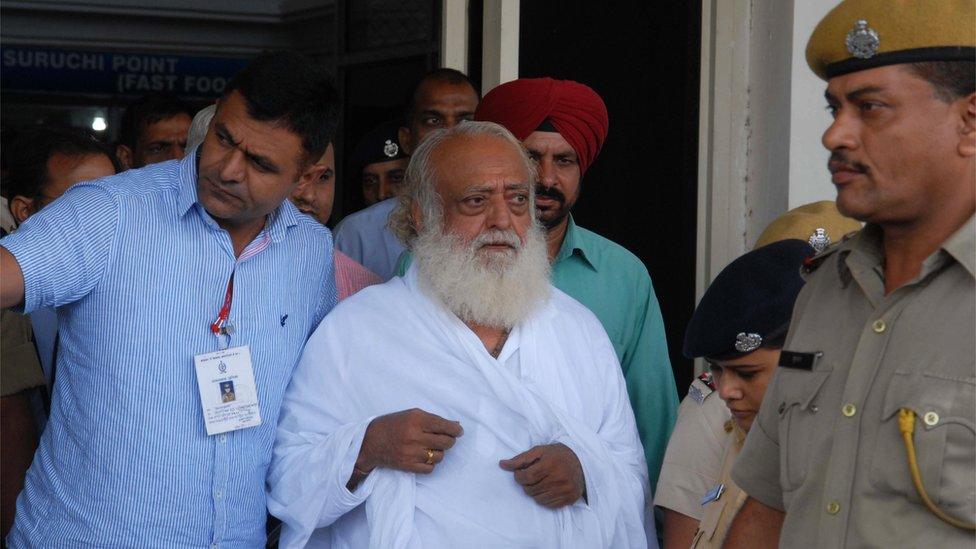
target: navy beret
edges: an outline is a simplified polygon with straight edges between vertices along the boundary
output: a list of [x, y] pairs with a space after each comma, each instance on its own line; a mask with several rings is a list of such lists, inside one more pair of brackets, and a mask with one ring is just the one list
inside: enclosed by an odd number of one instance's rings
[[746, 253], [725, 267], [708, 288], [698, 305], [686, 330], [683, 351], [687, 358], [720, 356], [749, 353], [759, 348], [767, 337], [781, 335], [791, 316], [795, 300], [804, 282], [800, 275], [803, 260], [814, 255], [814, 250], [807, 242], [791, 239], [776, 242]]
[[389, 161], [408, 157], [398, 141], [398, 131], [401, 125], [398, 120], [391, 120], [374, 127], [360, 142], [355, 150], [353, 157], [353, 165], [356, 171], [353, 178], [358, 179], [361, 175], [362, 169], [369, 164]]

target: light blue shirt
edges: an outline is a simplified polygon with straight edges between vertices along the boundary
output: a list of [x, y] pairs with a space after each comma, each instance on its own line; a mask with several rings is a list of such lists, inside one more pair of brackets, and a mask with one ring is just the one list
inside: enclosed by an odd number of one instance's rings
[[[238, 264], [229, 235], [197, 204], [195, 151], [184, 158], [77, 185], [0, 243], [15, 256], [24, 273], [26, 312], [45, 306], [58, 307], [60, 339], [51, 415], [17, 503], [16, 521], [7, 541], [11, 547], [256, 547], [265, 544], [265, 479], [282, 397], [309, 334], [336, 302], [330, 232], [286, 201], [272, 214], [257, 242], [269, 237], [269, 247]], [[192, 357], [218, 350], [219, 340], [209, 329], [223, 304], [229, 277], [236, 270], [230, 320], [235, 327], [229, 346], [249, 345], [262, 418], [260, 426], [207, 437]]]
[[384, 281], [392, 278], [400, 256], [405, 250], [404, 246], [388, 227], [388, 220], [398, 201], [398, 198], [390, 198], [347, 216], [336, 226], [335, 235], [336, 248], [375, 273]]

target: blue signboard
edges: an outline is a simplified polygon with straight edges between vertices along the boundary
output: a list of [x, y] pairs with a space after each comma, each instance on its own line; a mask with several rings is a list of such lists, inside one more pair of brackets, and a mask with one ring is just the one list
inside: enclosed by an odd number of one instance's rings
[[248, 59], [72, 50], [51, 49], [20, 46], [2, 46], [0, 50], [0, 87], [6, 91], [134, 96], [152, 92], [170, 92], [185, 98], [215, 98], [223, 92], [232, 76], [247, 64]]

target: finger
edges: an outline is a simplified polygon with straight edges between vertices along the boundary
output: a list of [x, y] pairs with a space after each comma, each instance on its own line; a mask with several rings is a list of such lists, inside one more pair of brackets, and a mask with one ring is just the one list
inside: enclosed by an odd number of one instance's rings
[[514, 477], [517, 483], [524, 486], [528, 486], [537, 484], [549, 476], [551, 472], [549, 468], [545, 466], [544, 462], [540, 460], [531, 464], [527, 467], [521, 469], [517, 469], [514, 473]]
[[[443, 460], [445, 453], [440, 450], [425, 447], [417, 450], [415, 453], [417, 457], [415, 461], [429, 465], [438, 463]], [[427, 453], [429, 449], [431, 453]]]
[[417, 443], [425, 448], [429, 448], [437, 450], [446, 450], [451, 448], [455, 443], [456, 439], [446, 435], [425, 433], [417, 437]]
[[424, 412], [423, 421], [421, 425], [423, 431], [427, 433], [446, 435], [452, 437], [458, 437], [464, 434], [460, 422], [448, 420], [436, 415]]
[[507, 471], [513, 471], [527, 467], [541, 458], [542, 448], [537, 446], [527, 451], [508, 459], [502, 460], [499, 463], [500, 467]]

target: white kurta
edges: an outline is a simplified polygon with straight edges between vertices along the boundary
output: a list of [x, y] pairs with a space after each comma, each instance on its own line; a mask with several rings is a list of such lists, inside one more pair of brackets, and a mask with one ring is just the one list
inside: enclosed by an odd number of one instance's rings
[[[336, 307], [310, 338], [284, 399], [270, 472], [268, 505], [271, 513], [283, 520], [281, 547], [354, 547], [431, 549], [457, 547], [656, 547], [645, 461], [622, 375], [612, 346], [599, 321], [590, 311], [555, 288], [547, 304], [513, 330], [498, 359], [492, 358], [476, 335], [455, 316], [418, 289], [415, 268], [404, 277], [365, 289]], [[464, 433], [431, 475], [419, 475], [377, 468], [351, 493], [346, 488], [368, 423], [376, 416], [415, 407], [461, 423]], [[586, 480], [587, 500], [553, 511], [539, 505], [497, 463], [538, 445], [560, 442], [571, 448], [580, 460]]]

